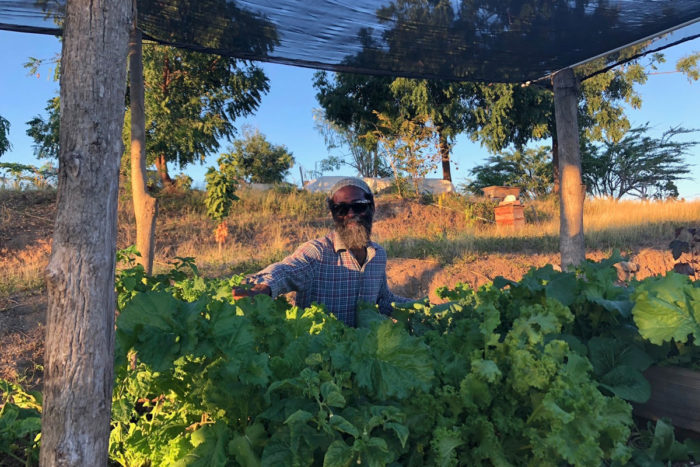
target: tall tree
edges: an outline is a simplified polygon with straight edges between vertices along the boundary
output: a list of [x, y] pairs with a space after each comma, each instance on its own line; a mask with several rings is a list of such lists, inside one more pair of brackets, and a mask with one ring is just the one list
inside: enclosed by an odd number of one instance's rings
[[322, 108], [327, 119], [345, 131], [366, 136], [364, 146], [371, 150], [375, 149], [378, 140], [366, 137], [375, 134], [379, 125], [374, 111], [393, 119], [400, 116], [407, 121], [427, 116], [438, 134], [439, 144], [438, 148], [441, 159], [443, 180], [451, 180], [450, 156], [455, 137], [466, 129], [465, 113], [469, 110], [464, 100], [471, 95], [472, 83], [447, 82], [436, 80], [421, 80], [402, 78], [393, 78], [341, 73], [336, 73], [332, 81], [328, 79], [327, 73], [321, 72], [315, 76], [314, 85], [318, 90], [317, 99]]
[[[478, 141], [490, 151], [497, 153], [509, 147], [521, 150], [530, 142], [551, 138], [555, 192], [559, 191], [559, 175], [557, 167], [559, 147], [554, 116], [554, 96], [551, 90], [537, 86], [524, 86], [516, 84], [476, 84], [473, 89], [475, 94], [469, 99], [470, 109], [467, 115], [467, 131], [473, 141]], [[631, 126], [624, 113], [624, 103], [638, 109], [642, 101], [633, 86], [644, 83], [647, 77], [640, 63], [631, 63], [581, 82], [578, 103], [578, 120], [581, 133], [589, 140], [617, 139]]]
[[320, 172], [339, 169], [343, 165], [347, 165], [353, 168], [361, 177], [386, 177], [392, 175], [385, 162], [378, 154], [376, 144], [366, 144], [367, 135], [359, 134], [353, 126], [344, 126], [333, 122], [327, 119], [322, 109], [314, 109], [314, 118], [317, 130], [322, 134], [328, 151], [343, 150], [349, 151], [340, 156], [333, 154], [321, 161]]
[[485, 164], [475, 166], [470, 172], [474, 177], [467, 186], [472, 193], [479, 193], [484, 187], [493, 185], [504, 186], [515, 186], [520, 187], [524, 195], [532, 200], [552, 193], [553, 184], [551, 166], [551, 152], [549, 147], [543, 146], [538, 148], [527, 148], [523, 150], [513, 150], [489, 157]]
[[424, 177], [437, 167], [437, 134], [434, 127], [430, 125], [428, 116], [419, 116], [414, 119], [394, 118], [378, 113], [378, 125], [372, 136], [377, 137], [379, 150], [393, 171], [396, 184], [400, 196], [404, 195], [402, 188], [406, 174], [414, 180], [416, 192], [418, 188], [418, 179]]
[[136, 247], [140, 254], [139, 261], [148, 275], [152, 273], [155, 248], [155, 232], [158, 207], [157, 199], [150, 195], [147, 188], [146, 158], [145, 151], [145, 106], [142, 53], [142, 34], [137, 25], [137, 14], [138, 4], [137, 0], [132, 0], [133, 19], [129, 36], [129, 78], [130, 100], [130, 138], [131, 186], [136, 228]]
[[0, 116], [0, 156], [6, 152], [12, 147], [9, 141], [9, 136], [10, 124], [8, 120]]
[[376, 150], [377, 138], [368, 137], [377, 129], [378, 123], [377, 113], [393, 117], [397, 115], [397, 110], [394, 104], [391, 89], [393, 78], [384, 76], [375, 76], [346, 73], [334, 73], [330, 79], [327, 72], [321, 71], [314, 74], [313, 85], [317, 90], [316, 98], [323, 110], [325, 119], [361, 137], [367, 150]]
[[25, 133], [34, 140], [33, 150], [36, 158], [57, 158], [59, 153], [60, 114], [60, 98], [58, 96], [50, 98], [45, 109], [49, 115], [45, 121], [39, 114], [27, 122], [28, 128]]
[[144, 48], [144, 62], [146, 130], [146, 153], [149, 162], [155, 163], [162, 182], [165, 186], [173, 183], [168, 173], [167, 162], [177, 163], [181, 167], [196, 161], [203, 162], [206, 156], [218, 150], [221, 138], [232, 138], [235, 133], [234, 121], [237, 117], [248, 115], [257, 109], [263, 94], [269, 90], [268, 80], [261, 69], [248, 63], [228, 57], [209, 55], [157, 45], [150, 45]]
[[220, 166], [227, 166], [230, 172], [250, 183], [277, 183], [282, 182], [294, 163], [294, 158], [284, 145], [274, 145], [267, 141], [264, 135], [257, 129], [253, 130], [246, 128], [243, 133], [243, 138], [234, 141], [233, 146], [230, 152], [222, 154], [218, 161]]
[[673, 197], [678, 197], [676, 182], [691, 171], [684, 157], [688, 154], [688, 150], [700, 143], [696, 141], [679, 141], [673, 140], [678, 136], [691, 133], [695, 131], [682, 128], [671, 128], [663, 133], [659, 139], [648, 136], [649, 124], [629, 130], [619, 141], [610, 141], [597, 144], [587, 143], [582, 154], [583, 177], [588, 191], [594, 195], [611, 197], [619, 199], [626, 195], [643, 199]]
[[[176, 163], [181, 167], [197, 161], [203, 162], [206, 157], [219, 149], [221, 139], [233, 138], [236, 131], [234, 124], [236, 118], [247, 115], [255, 111], [259, 105], [263, 94], [269, 90], [268, 80], [261, 69], [246, 62], [231, 58], [182, 50], [167, 46], [148, 44], [143, 48], [143, 64], [145, 88], [145, 132], [147, 165], [155, 163], [163, 185], [169, 185], [173, 182], [168, 173], [168, 163]], [[60, 101], [55, 97], [47, 105], [48, 116], [46, 120], [38, 116], [31, 120], [27, 132], [35, 141], [35, 154], [41, 157], [52, 157], [58, 154], [59, 113]], [[132, 118], [127, 108], [127, 122]], [[126, 152], [130, 151], [128, 138]]]
[[435, 80], [421, 80], [398, 78], [390, 85], [395, 98], [399, 104], [400, 112], [409, 118], [416, 115], [424, 115], [428, 116], [438, 135], [443, 180], [451, 181], [450, 153], [456, 137], [466, 129], [465, 115], [468, 108], [465, 100], [472, 94], [473, 83], [450, 82]]
[[118, 174], [122, 149], [121, 129], [123, 122], [128, 32], [131, 20], [131, 0], [69, 0], [66, 5], [61, 66], [61, 120], [57, 209], [51, 256], [46, 272], [48, 295], [43, 416], [40, 463], [44, 466], [87, 465], [107, 465], [113, 373], [114, 322], [115, 305], [114, 286], [117, 212]]

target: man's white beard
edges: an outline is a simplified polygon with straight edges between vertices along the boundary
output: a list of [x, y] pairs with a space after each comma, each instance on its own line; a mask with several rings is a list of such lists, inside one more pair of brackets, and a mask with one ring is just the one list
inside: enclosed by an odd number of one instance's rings
[[371, 229], [359, 222], [351, 221], [343, 225], [336, 224], [336, 231], [344, 245], [349, 249], [358, 249], [366, 247], [370, 242]]

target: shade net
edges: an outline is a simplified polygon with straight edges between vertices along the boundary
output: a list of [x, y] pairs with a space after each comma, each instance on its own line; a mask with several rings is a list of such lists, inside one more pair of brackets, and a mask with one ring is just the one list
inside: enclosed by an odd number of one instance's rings
[[[637, 53], [653, 50], [658, 44], [651, 39], [682, 41], [700, 37], [700, 0], [426, 0], [140, 0], [139, 5], [139, 26], [146, 38], [163, 44], [250, 60], [281, 63], [337, 71], [466, 81], [523, 82], [539, 80], [557, 70], [587, 62], [585, 73], [594, 73]], [[48, 1], [0, 0], [0, 29], [50, 34], [59, 34], [66, 0]], [[663, 35], [674, 30], [673, 36]]]

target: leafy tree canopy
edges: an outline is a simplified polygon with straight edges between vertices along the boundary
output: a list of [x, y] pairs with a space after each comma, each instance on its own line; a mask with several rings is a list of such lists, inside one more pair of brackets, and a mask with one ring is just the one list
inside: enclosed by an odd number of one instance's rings
[[401, 118], [393, 118], [377, 112], [378, 124], [377, 128], [373, 133], [377, 139], [379, 152], [391, 168], [399, 191], [399, 195], [403, 196], [401, 187], [407, 176], [411, 177], [417, 185], [417, 179], [424, 177], [436, 168], [439, 155], [437, 150], [438, 138], [434, 127], [430, 123], [429, 117], [425, 115], [411, 119]]
[[249, 182], [256, 183], [271, 183], [282, 182], [295, 162], [293, 156], [284, 145], [274, 145], [267, 141], [264, 135], [257, 130], [246, 128], [243, 134], [243, 138], [233, 142], [233, 147], [230, 152], [222, 155], [218, 161], [223, 170], [231, 170], [239, 177]]
[[[269, 90], [268, 80], [261, 69], [246, 62], [231, 58], [177, 49], [172, 47], [149, 44], [143, 50], [146, 127], [146, 151], [148, 163], [158, 162], [159, 171], [168, 171], [164, 164], [168, 162], [177, 163], [181, 168], [196, 161], [203, 162], [206, 156], [219, 149], [221, 139], [232, 139], [236, 131], [234, 119], [254, 113], [260, 103], [263, 94]], [[30, 127], [27, 134], [35, 140], [35, 154], [39, 157], [56, 157], [58, 153], [59, 129], [59, 97], [54, 97], [47, 105], [48, 116], [46, 120], [38, 116], [28, 122]], [[129, 151], [129, 138], [125, 138], [127, 154]], [[127, 108], [126, 121], [130, 119], [130, 109]]]
[[381, 77], [341, 73], [336, 73], [333, 80], [329, 80], [327, 72], [320, 72], [315, 75], [314, 85], [318, 91], [317, 99], [325, 114], [325, 119], [339, 128], [354, 134], [363, 135], [363, 145], [369, 149], [376, 149], [378, 130], [383, 128], [376, 116], [379, 113], [391, 119], [402, 118], [406, 120], [413, 120], [427, 117], [437, 132], [440, 143], [439, 150], [443, 160], [443, 177], [450, 180], [449, 163], [450, 151], [455, 137], [466, 129], [466, 121], [464, 116], [468, 109], [465, 99], [472, 93], [472, 83], [461, 83], [432, 80]]
[[45, 121], [41, 116], [36, 116], [31, 120], [27, 122], [28, 128], [26, 132], [34, 141], [33, 149], [34, 153], [37, 158], [58, 158], [59, 152], [59, 136], [60, 114], [60, 101], [59, 97], [55, 97], [49, 100], [45, 109], [48, 113], [48, 117]]
[[553, 178], [550, 164], [551, 150], [547, 145], [537, 148], [529, 148], [522, 150], [516, 150], [489, 157], [486, 164], [476, 166], [470, 171], [474, 177], [468, 184], [467, 189], [471, 192], [477, 194], [486, 186], [512, 186], [521, 188], [522, 193], [531, 199], [537, 198], [551, 193], [553, 185]]
[[316, 98], [323, 110], [325, 119], [359, 136], [363, 136], [364, 146], [368, 149], [375, 149], [377, 144], [377, 138], [373, 136], [378, 127], [377, 112], [393, 117], [397, 115], [396, 109], [389, 96], [392, 96], [391, 85], [393, 78], [384, 76], [374, 76], [345, 73], [334, 73], [330, 79], [328, 73], [321, 71], [314, 75], [313, 85], [317, 90]]
[[699, 143], [698, 141], [676, 141], [675, 137], [698, 131], [681, 128], [669, 128], [659, 139], [647, 135], [649, 128], [648, 124], [628, 131], [621, 140], [596, 144], [584, 142], [582, 152], [582, 163], [583, 179], [589, 193], [600, 196], [608, 196], [619, 199], [626, 195], [644, 199], [653, 198], [678, 197], [678, 192], [675, 182], [684, 178], [690, 172], [689, 165], [683, 158], [688, 154], [688, 150]]
[[386, 177], [391, 175], [391, 171], [384, 160], [379, 156], [376, 147], [370, 148], [366, 143], [367, 136], [356, 133], [352, 127], [346, 127], [328, 120], [322, 109], [314, 109], [314, 119], [316, 123], [316, 129], [322, 134], [328, 151], [341, 151], [341, 155], [333, 154], [321, 161], [319, 172], [336, 170], [345, 165], [352, 167], [361, 177]]
[[152, 45], [144, 47], [143, 55], [145, 88], [146, 142], [147, 159], [151, 162], [162, 154], [167, 162], [176, 162], [181, 167], [196, 161], [204, 161], [205, 157], [218, 149], [220, 138], [232, 138], [235, 132], [234, 122], [236, 118], [250, 114], [256, 110], [264, 93], [269, 90], [268, 79], [260, 68], [232, 58], [187, 51], [165, 46]]
[[9, 135], [10, 124], [8, 120], [0, 116], [0, 156], [6, 152], [11, 148], [11, 144], [10, 144], [8, 135]]

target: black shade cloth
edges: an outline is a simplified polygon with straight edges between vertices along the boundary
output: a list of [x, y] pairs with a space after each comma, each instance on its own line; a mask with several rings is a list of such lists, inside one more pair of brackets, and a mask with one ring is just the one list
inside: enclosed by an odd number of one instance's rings
[[[597, 58], [594, 68], [602, 69], [621, 60], [625, 53], [624, 47], [676, 30], [673, 40], [682, 41], [700, 36], [700, 0], [393, 0], [141, 0], [139, 4], [139, 24], [146, 38], [165, 44], [245, 59], [290, 64], [328, 70], [454, 80], [501, 82], [524, 82], [538, 80], [558, 70]], [[0, 0], [0, 29], [52, 34], [59, 34], [65, 0]], [[647, 51], [656, 44], [642, 42]]]

